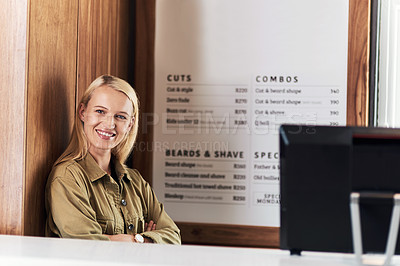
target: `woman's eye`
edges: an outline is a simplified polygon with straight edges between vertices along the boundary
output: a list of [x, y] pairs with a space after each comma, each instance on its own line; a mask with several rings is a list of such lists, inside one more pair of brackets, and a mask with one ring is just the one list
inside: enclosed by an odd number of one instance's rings
[[100, 114], [104, 114], [106, 113], [102, 110], [95, 110], [95, 112]]
[[120, 120], [126, 120], [127, 118], [125, 116], [121, 115], [116, 115], [116, 118]]

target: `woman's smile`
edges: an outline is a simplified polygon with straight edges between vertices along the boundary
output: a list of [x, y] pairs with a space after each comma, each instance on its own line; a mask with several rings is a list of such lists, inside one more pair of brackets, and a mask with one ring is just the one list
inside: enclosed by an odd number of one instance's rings
[[98, 129], [94, 130], [97, 132], [100, 138], [105, 140], [109, 140], [114, 137], [116, 136], [116, 134], [105, 131]]

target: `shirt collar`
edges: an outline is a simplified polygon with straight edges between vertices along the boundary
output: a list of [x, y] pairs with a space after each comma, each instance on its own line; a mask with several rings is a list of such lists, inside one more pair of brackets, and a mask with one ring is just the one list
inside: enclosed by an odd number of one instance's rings
[[[87, 155], [81, 160], [77, 162], [84, 168], [88, 175], [89, 181], [93, 182], [107, 175], [107, 172], [100, 168], [100, 167], [95, 160], [92, 155], [88, 152]], [[127, 173], [127, 171], [125, 167], [113, 156], [112, 157], [112, 161], [114, 165], [115, 169], [115, 171], [119, 179], [122, 179], [124, 176], [130, 180], [131, 180], [131, 178]]]

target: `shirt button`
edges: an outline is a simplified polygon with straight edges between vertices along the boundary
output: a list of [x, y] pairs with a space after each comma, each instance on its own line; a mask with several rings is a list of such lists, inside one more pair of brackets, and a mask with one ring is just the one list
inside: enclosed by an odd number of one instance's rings
[[134, 226], [133, 224], [130, 224], [128, 227], [129, 230], [133, 230]]
[[127, 202], [123, 199], [122, 198], [121, 202], [123, 206], [126, 206], [127, 204]]

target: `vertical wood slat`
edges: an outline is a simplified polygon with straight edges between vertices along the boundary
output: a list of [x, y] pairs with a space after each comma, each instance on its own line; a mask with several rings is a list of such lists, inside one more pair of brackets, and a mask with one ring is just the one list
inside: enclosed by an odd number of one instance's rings
[[[347, 125], [368, 125], [368, 98], [369, 32], [369, 12], [370, 0], [349, 0], [349, 19], [348, 64]], [[136, 86], [141, 97], [141, 112], [149, 114], [153, 112], [154, 85], [154, 69], [155, 1], [136, 0], [136, 52], [135, 67]], [[193, 244], [210, 244], [227, 245], [279, 247], [279, 228], [264, 227], [231, 226], [210, 224], [188, 223], [177, 223], [182, 231], [182, 242]], [[134, 156], [134, 164], [149, 182], [152, 178], [152, 156], [151, 149], [153, 142], [151, 123], [147, 124], [142, 124], [141, 135], [138, 140], [142, 147], [146, 147], [145, 151], [140, 152], [140, 156]], [[258, 241], [250, 241], [248, 237], [254, 237]]]
[[130, 69], [130, 61], [134, 61], [131, 57], [132, 51], [135, 47], [132, 47], [131, 38], [134, 33], [133, 31], [134, 29], [131, 20], [131, 8], [134, 4], [133, 1], [125, 0], [116, 2], [118, 3], [116, 11], [117, 15], [117, 24], [114, 30], [114, 34], [111, 38], [116, 38], [115, 43], [115, 48], [114, 52], [115, 60], [115, 72], [117, 76], [122, 78], [128, 81], [131, 76], [133, 76], [133, 69]]
[[76, 72], [77, 26], [78, 0], [67, 1], [61, 0], [31, 0], [30, 9], [28, 59], [27, 108], [26, 163], [24, 221], [24, 235], [43, 235], [45, 222], [44, 197], [45, 184], [53, 163], [63, 151], [68, 143], [73, 119], [75, 102]]
[[133, 167], [137, 168], [147, 182], [152, 183], [152, 152], [154, 148], [153, 137], [153, 125], [155, 121], [154, 115], [154, 58], [155, 36], [155, 0], [137, 0], [136, 3], [135, 56], [135, 88], [140, 100], [140, 113], [139, 132], [135, 147], [133, 150]]
[[101, 74], [109, 74], [114, 75], [126, 80], [129, 76], [127, 55], [129, 52], [129, 0], [100, 0], [88, 0], [79, 2], [78, 49], [78, 71], [77, 76], [78, 80], [77, 99], [78, 102], [83, 93], [92, 81]]
[[0, 234], [14, 234], [18, 235], [22, 234], [23, 193], [24, 177], [24, 154], [25, 110], [25, 102], [26, 92], [25, 88], [26, 80], [26, 43], [28, 11], [28, 0], [3, 2], [0, 11], [0, 29], [1, 33], [0, 46], [0, 79], [1, 83], [0, 90], [0, 104], [1, 108], [0, 117], [0, 129], [2, 133], [0, 140], [0, 148], [2, 156], [0, 163]]
[[358, 126], [367, 126], [369, 122], [368, 120], [369, 92], [369, 78], [370, 30], [370, 12], [371, 0], [350, 0], [349, 13], [349, 31], [348, 54], [348, 61], [347, 104], [347, 125]]

